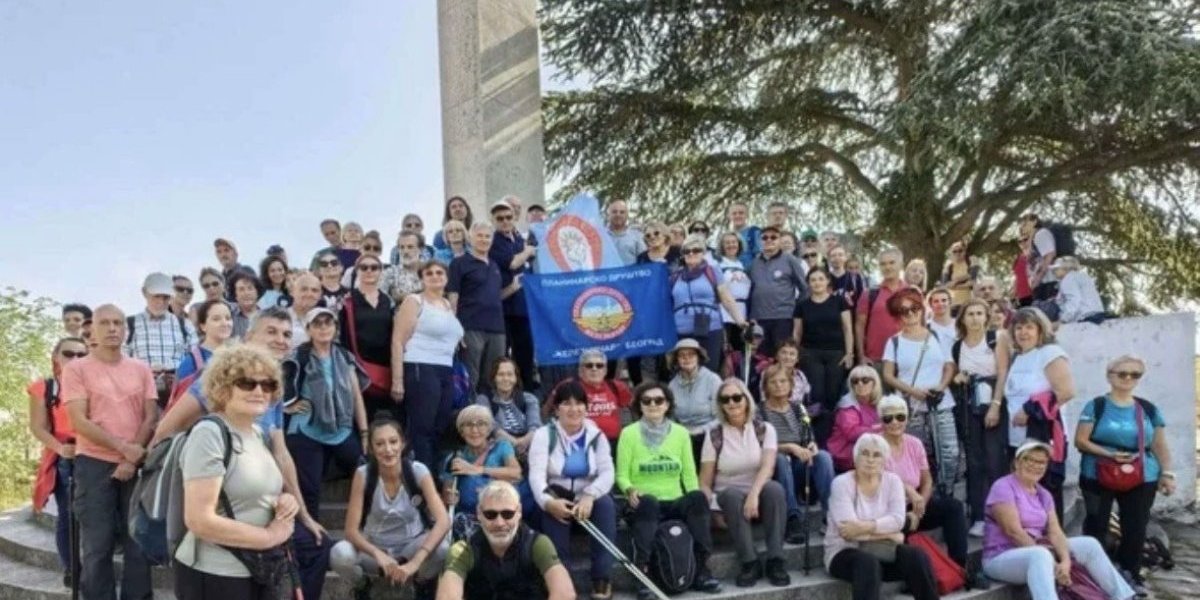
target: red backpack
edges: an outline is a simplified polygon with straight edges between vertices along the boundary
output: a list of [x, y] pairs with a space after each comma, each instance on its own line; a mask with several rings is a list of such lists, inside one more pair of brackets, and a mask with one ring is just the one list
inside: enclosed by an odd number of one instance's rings
[[168, 402], [162, 413], [164, 414], [174, 406], [182, 396], [186, 394], [195, 380], [199, 378], [205, 365], [205, 361], [198, 345], [191, 345], [189, 349], [195, 365], [195, 371], [182, 379], [177, 379], [174, 383], [172, 387]]
[[966, 584], [966, 576], [965, 569], [952, 560], [941, 546], [926, 535], [921, 533], [912, 533], [907, 538], [906, 543], [921, 550], [928, 556], [937, 585], [939, 594], [943, 596], [964, 588]]

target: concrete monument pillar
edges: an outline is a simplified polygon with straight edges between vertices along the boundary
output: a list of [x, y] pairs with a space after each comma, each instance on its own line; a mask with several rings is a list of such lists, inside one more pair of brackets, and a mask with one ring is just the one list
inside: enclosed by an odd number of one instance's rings
[[488, 206], [508, 193], [523, 198], [525, 205], [544, 202], [544, 172], [538, 31], [535, 0], [438, 0], [439, 43], [445, 196], [459, 195], [467, 199], [475, 216], [486, 215]]

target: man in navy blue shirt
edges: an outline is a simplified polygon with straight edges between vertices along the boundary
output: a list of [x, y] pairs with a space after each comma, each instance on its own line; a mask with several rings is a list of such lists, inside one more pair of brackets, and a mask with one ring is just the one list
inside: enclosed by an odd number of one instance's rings
[[[514, 208], [513, 198], [509, 197], [494, 204], [490, 210], [495, 229], [489, 256], [499, 267], [502, 287], [507, 289], [526, 272], [530, 260], [535, 256], [536, 246], [526, 244], [516, 225], [517, 212]], [[534, 386], [534, 356], [531, 329], [523, 293], [518, 284], [512, 293], [503, 298], [503, 309], [506, 335], [509, 352], [516, 362], [524, 389], [532, 390]], [[487, 364], [484, 373], [490, 373], [491, 364]]]
[[480, 381], [498, 358], [504, 355], [506, 348], [505, 324], [502, 298], [511, 295], [520, 289], [520, 277], [515, 278], [508, 286], [503, 286], [499, 265], [488, 256], [493, 242], [494, 228], [489, 222], [476, 222], [471, 227], [469, 237], [469, 251], [451, 261], [446, 292], [463, 328], [466, 351], [465, 361], [473, 384], [477, 389], [487, 390], [490, 382]]

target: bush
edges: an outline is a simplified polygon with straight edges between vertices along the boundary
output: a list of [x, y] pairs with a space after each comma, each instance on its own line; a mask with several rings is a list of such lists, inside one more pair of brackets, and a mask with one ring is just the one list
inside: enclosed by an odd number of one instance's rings
[[30, 381], [51, 373], [50, 355], [59, 327], [52, 314], [55, 303], [47, 298], [32, 298], [28, 292], [16, 290], [10, 287], [0, 291], [0, 508], [10, 508], [30, 500], [32, 480], [41, 448], [28, 431], [29, 401], [26, 388]]

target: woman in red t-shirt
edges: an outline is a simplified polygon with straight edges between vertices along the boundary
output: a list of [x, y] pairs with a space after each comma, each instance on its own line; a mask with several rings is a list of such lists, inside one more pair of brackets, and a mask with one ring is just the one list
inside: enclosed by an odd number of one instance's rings
[[[624, 382], [606, 379], [607, 369], [606, 355], [601, 351], [593, 349], [584, 351], [580, 356], [577, 380], [581, 383], [588, 395], [587, 410], [587, 417], [595, 423], [612, 445], [615, 453], [615, 443], [621, 431], [621, 409], [628, 408], [632, 401], [632, 393]], [[543, 419], [548, 418], [552, 404], [548, 401], [542, 404]], [[553, 397], [552, 392], [548, 397]]]
[[70, 422], [65, 404], [60, 399], [60, 374], [64, 364], [88, 354], [88, 345], [82, 338], [69, 337], [59, 340], [52, 353], [53, 377], [32, 382], [27, 389], [30, 405], [30, 430], [43, 446], [42, 454], [36, 474], [33, 492], [33, 510], [40, 513], [52, 493], [55, 498], [58, 514], [56, 521], [56, 547], [65, 576], [64, 585], [70, 586], [70, 550], [69, 539], [71, 512], [70, 507], [70, 482], [75, 452], [75, 434]]

